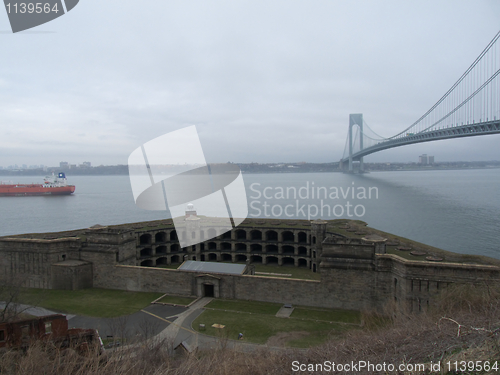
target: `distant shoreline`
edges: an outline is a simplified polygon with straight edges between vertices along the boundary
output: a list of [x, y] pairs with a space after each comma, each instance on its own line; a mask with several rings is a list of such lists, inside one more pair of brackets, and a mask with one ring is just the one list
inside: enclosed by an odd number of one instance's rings
[[[407, 171], [431, 171], [483, 169], [496, 169], [500, 168], [500, 161], [490, 161], [486, 162], [447, 162], [437, 163], [432, 166], [420, 166], [415, 163], [365, 163], [365, 173], [380, 172]], [[266, 164], [248, 163], [234, 163], [239, 166], [243, 174], [263, 174], [286, 173], [342, 173], [343, 171], [338, 168], [338, 163], [270, 163]], [[45, 170], [39, 169], [23, 169], [19, 170], [9, 169], [0, 169], [0, 176], [9, 176], [13, 177], [26, 176], [45, 176], [54, 172], [64, 171], [68, 176], [98, 176], [129, 175], [129, 170], [127, 165], [117, 165], [115, 166], [101, 166], [82, 168], [69, 169], [57, 167], [50, 167]]]

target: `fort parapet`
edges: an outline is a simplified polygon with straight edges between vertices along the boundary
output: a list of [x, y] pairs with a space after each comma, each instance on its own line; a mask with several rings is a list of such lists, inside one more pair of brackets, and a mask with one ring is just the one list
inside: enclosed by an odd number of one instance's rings
[[[464, 283], [482, 284], [500, 281], [500, 268], [495, 260], [481, 264], [467, 264], [460, 261], [460, 256], [450, 257], [451, 261], [411, 260], [387, 251], [388, 241], [382, 235], [362, 233], [349, 238], [347, 231], [336, 231], [332, 221], [299, 221], [249, 219], [231, 231], [221, 228], [219, 232], [202, 234], [211, 239], [181, 249], [177, 238], [187, 233], [178, 233], [170, 220], [109, 227], [97, 226], [76, 231], [36, 235], [23, 235], [0, 238], [0, 280], [17, 279], [27, 287], [53, 289], [77, 289], [93, 287], [140, 291], [152, 291], [188, 296], [204, 296], [207, 292], [216, 297], [276, 302], [322, 307], [352, 309], [380, 309], [389, 302], [405, 305], [417, 311], [434, 303], [439, 292], [450, 285]], [[182, 263], [186, 260], [221, 262], [238, 262], [248, 264], [266, 264], [301, 268], [320, 274], [320, 280], [303, 280], [243, 274], [239, 275], [210, 272], [189, 272], [161, 267]]]

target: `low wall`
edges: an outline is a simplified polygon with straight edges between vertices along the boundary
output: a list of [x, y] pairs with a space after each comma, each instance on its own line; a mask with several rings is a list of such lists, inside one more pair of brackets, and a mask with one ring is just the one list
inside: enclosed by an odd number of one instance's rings
[[[246, 275], [211, 274], [210, 277], [216, 279], [219, 286], [218, 296], [222, 298], [284, 303], [291, 303], [298, 305], [359, 310], [372, 308], [373, 304], [378, 305], [384, 301], [378, 299], [373, 287], [367, 287], [366, 280], [359, 274], [353, 274], [347, 279], [341, 275], [347, 271], [341, 270], [334, 282], [331, 278], [320, 281], [278, 278]], [[168, 293], [187, 296], [202, 296], [197, 286], [197, 279], [207, 274], [158, 268], [133, 266], [123, 266], [119, 265], [114, 267], [112, 272], [107, 273], [105, 278], [94, 280], [94, 287], [118, 289], [136, 291]], [[353, 282], [346, 282], [349, 278]]]
[[500, 281], [500, 271], [499, 267], [459, 264], [408, 261], [397, 256], [384, 254], [376, 256], [371, 270], [345, 267], [337, 268], [329, 266], [320, 267], [321, 281], [278, 278], [249, 275], [208, 274], [160, 268], [118, 265], [108, 268], [106, 272], [94, 276], [94, 287], [139, 291], [167, 293], [186, 296], [203, 296], [204, 292], [200, 285], [209, 283], [216, 287], [215, 296], [223, 298], [284, 303], [309, 306], [358, 310], [380, 309], [389, 302], [394, 301], [404, 303], [409, 306], [428, 306], [442, 289], [451, 284], [460, 283], [482, 284]]

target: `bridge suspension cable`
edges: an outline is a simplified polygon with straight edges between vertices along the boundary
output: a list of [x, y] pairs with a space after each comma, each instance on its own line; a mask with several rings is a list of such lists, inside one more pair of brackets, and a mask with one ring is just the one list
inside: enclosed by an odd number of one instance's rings
[[[426, 112], [416, 121], [401, 132], [389, 138], [382, 137], [376, 133], [364, 122], [362, 114], [352, 114], [350, 118], [349, 133], [342, 161], [349, 161], [349, 170], [352, 170], [352, 160], [359, 160], [362, 168], [363, 157], [377, 151], [409, 144], [450, 138], [488, 134], [500, 134], [500, 30], [468, 68], [443, 96]], [[356, 125], [356, 133], [353, 139], [348, 139]]]
[[[439, 125], [444, 126], [457, 126], [466, 123], [493, 120], [499, 117], [500, 106], [499, 101], [500, 97], [498, 79], [500, 71], [499, 63], [500, 59], [499, 55], [500, 49], [497, 42], [500, 38], [500, 30], [482, 52], [455, 83], [429, 110], [410, 126], [389, 139], [393, 139], [405, 136], [409, 133], [419, 133], [427, 131]], [[449, 118], [463, 108], [464, 112], [445, 123], [442, 122]], [[478, 102], [470, 103], [475, 97]], [[479, 93], [483, 94], [476, 98]], [[489, 90], [484, 91], [487, 86]]]
[[[377, 144], [388, 139], [383, 137], [379, 135], [370, 128], [367, 123], [363, 119], [363, 134], [362, 132], [363, 140], [363, 148], [367, 148]], [[360, 151], [360, 146], [359, 137], [361, 136], [359, 127], [356, 127], [355, 133], [353, 136], [353, 153]], [[347, 138], [343, 154], [343, 158], [347, 157], [349, 152], [348, 147], [349, 143], [349, 139]]]

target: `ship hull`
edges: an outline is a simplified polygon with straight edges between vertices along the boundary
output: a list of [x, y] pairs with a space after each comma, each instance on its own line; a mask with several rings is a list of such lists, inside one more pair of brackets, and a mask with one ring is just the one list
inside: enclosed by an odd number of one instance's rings
[[72, 194], [75, 190], [75, 186], [72, 185], [56, 187], [45, 187], [42, 185], [0, 185], [0, 196], [37, 196], [60, 195], [68, 195]]

